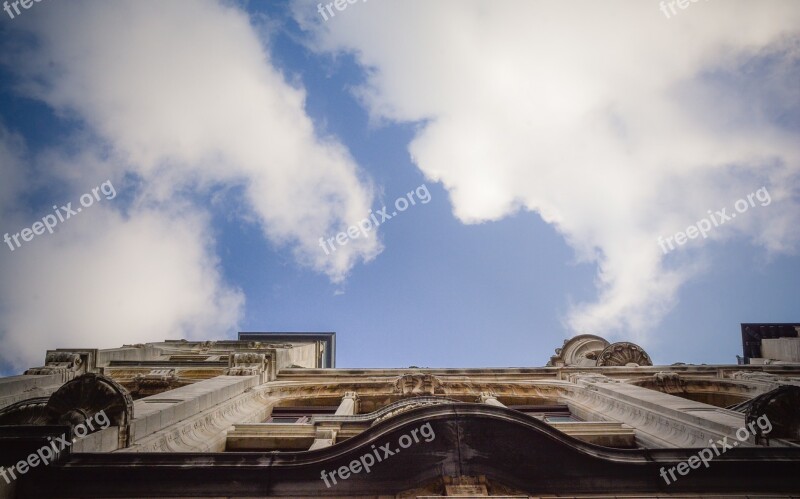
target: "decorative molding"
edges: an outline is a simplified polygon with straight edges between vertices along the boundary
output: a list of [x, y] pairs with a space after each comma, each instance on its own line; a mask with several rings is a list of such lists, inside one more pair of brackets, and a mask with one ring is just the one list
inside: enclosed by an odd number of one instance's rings
[[137, 440], [122, 452], [223, 452], [225, 448], [226, 433], [233, 425], [247, 423], [259, 423], [265, 419], [268, 408], [267, 402], [254, 391], [244, 391], [246, 392], [215, 407], [210, 411], [204, 411]]
[[[127, 390], [110, 378], [94, 373], [87, 373], [67, 382], [47, 398], [39, 397], [18, 402], [0, 411], [0, 425], [68, 425], [72, 427], [83, 424], [102, 411], [111, 425], [119, 427], [118, 449], [128, 445], [129, 426], [133, 416], [133, 399]], [[88, 425], [89, 433], [99, 430]]]
[[628, 366], [632, 365], [641, 366], [653, 366], [652, 361], [648, 354], [639, 346], [630, 342], [619, 342], [609, 345], [598, 355], [596, 365], [599, 366]]
[[175, 369], [166, 368], [164, 369], [152, 369], [149, 373], [145, 374], [140, 373], [135, 375], [132, 381], [133, 388], [130, 392], [138, 397], [145, 397], [161, 393], [176, 388], [185, 384], [180, 382]]
[[596, 365], [597, 355], [601, 352], [609, 345], [608, 341], [599, 336], [588, 334], [582, 334], [569, 339], [565, 339], [562, 348], [555, 348], [555, 354], [547, 364], [548, 367], [579, 366], [592, 366]]
[[450, 404], [455, 402], [448, 399], [434, 399], [425, 397], [417, 400], [412, 400], [404, 404], [392, 405], [396, 408], [391, 409], [374, 419], [371, 426], [377, 425], [381, 422], [394, 417], [405, 412], [422, 407], [435, 405]]
[[394, 385], [395, 389], [395, 393], [405, 396], [410, 396], [433, 395], [437, 393], [442, 393], [441, 388], [442, 384], [439, 378], [430, 374], [404, 374], [395, 381]]
[[585, 372], [579, 372], [575, 373], [568, 373], [568, 379], [570, 383], [577, 384], [580, 380], [588, 383], [620, 383], [620, 381], [606, 376], [602, 374], [597, 373]]
[[267, 357], [264, 353], [246, 352], [248, 353], [236, 353], [229, 355], [229, 367], [225, 372], [226, 375], [235, 376], [244, 376], [259, 375], [267, 371], [268, 364]]
[[47, 403], [49, 397], [37, 397], [18, 402], [5, 407], [0, 410], [0, 426], [15, 425], [45, 425], [49, 423], [44, 409]]
[[64, 381], [68, 381], [72, 379], [77, 375], [85, 371], [84, 361], [80, 353], [69, 351], [48, 351], [46, 355], [45, 366], [32, 368], [25, 371], [24, 375], [49, 375], [58, 374], [62, 375]]
[[[754, 431], [757, 445], [763, 440], [768, 447], [770, 438], [781, 438], [796, 441], [800, 440], [800, 387], [791, 385], [784, 385], [752, 399], [738, 407], [745, 412], [747, 425]], [[757, 419], [765, 417], [769, 422], [769, 433], [765, 433]]]
[[119, 426], [119, 447], [126, 447], [129, 443], [129, 425], [133, 418], [133, 399], [128, 391], [112, 379], [105, 376], [93, 373], [87, 373], [66, 383], [50, 396], [44, 410], [50, 424], [69, 424], [73, 426], [80, 424], [91, 418], [96, 414], [103, 411], [113, 426]]
[[654, 374], [652, 378], [654, 382], [654, 385], [664, 393], [671, 394], [681, 394], [686, 393], [686, 382], [679, 373], [673, 372], [659, 372]]
[[277, 344], [273, 343], [264, 343], [260, 341], [251, 341], [246, 344], [248, 349], [260, 350], [275, 349], [290, 349], [294, 346], [290, 343]]
[[[312, 424], [330, 424], [353, 423], [367, 423], [371, 424], [377, 419], [389, 419], [388, 413], [395, 415], [403, 413], [411, 409], [403, 409], [408, 406], [412, 408], [432, 405], [460, 403], [460, 401], [440, 396], [433, 397], [429, 396], [420, 396], [422, 397], [409, 398], [403, 399], [390, 404], [370, 413], [364, 414], [348, 415], [315, 415], [312, 419]], [[275, 399], [273, 403], [278, 402]]]
[[800, 377], [781, 376], [759, 371], [758, 372], [738, 371], [730, 374], [730, 379], [763, 384], [768, 386], [772, 389], [785, 385], [789, 385], [800, 386]]
[[477, 402], [481, 403], [485, 403], [489, 399], [493, 399], [497, 402], [497, 394], [493, 392], [480, 392], [476, 400]]
[[710, 438], [721, 438], [730, 435], [735, 429], [725, 432], [697, 426], [635, 403], [629, 402], [587, 387], [575, 387], [566, 398], [572, 411], [574, 403], [582, 410], [602, 421], [614, 421], [624, 423], [636, 429], [637, 437], [645, 447], [704, 447]]

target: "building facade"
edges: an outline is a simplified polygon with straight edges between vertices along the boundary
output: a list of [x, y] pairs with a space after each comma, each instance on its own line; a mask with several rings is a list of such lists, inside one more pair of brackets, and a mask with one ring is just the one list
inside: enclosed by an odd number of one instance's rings
[[238, 340], [194, 342], [179, 340], [125, 346], [115, 349], [60, 349], [46, 352], [44, 365], [0, 381], [0, 497], [383, 497], [694, 497], [706, 495], [733, 497], [800, 497], [800, 365], [798, 324], [742, 324], [743, 355], [737, 364], [653, 366], [649, 355], [637, 345], [586, 334], [567, 339], [544, 367], [481, 369], [340, 369], [335, 367], [335, 333], [240, 333]]

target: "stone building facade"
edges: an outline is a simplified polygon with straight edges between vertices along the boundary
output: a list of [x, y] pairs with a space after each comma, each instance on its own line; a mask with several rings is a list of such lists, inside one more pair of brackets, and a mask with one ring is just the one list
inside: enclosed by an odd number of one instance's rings
[[60, 349], [46, 352], [44, 365], [0, 380], [0, 497], [383, 497], [695, 497], [705, 495], [733, 497], [799, 497], [800, 493], [800, 360], [796, 355], [800, 325], [747, 325], [743, 325], [743, 355], [738, 364], [655, 366], [641, 346], [585, 334], [564, 341], [544, 367], [489, 369], [340, 369], [335, 367], [335, 333], [240, 333], [238, 340], [194, 342], [179, 340], [125, 346], [115, 349]]

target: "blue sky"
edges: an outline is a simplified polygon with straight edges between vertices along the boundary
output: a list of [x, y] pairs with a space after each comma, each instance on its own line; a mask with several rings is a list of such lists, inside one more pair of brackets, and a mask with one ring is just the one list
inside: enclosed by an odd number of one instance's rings
[[[618, 1], [595, 4], [575, 2], [355, 2], [325, 22], [313, 2], [169, 2], [155, 10], [137, 2], [43, 2], [0, 24], [0, 233], [16, 234], [68, 203], [108, 181], [116, 194], [98, 198], [76, 216], [18, 246], [6, 242], [0, 252], [0, 372], [13, 373], [42, 362], [46, 348], [104, 347], [174, 338], [201, 339], [235, 337], [236, 331], [337, 331], [338, 367], [488, 367], [544, 365], [564, 339], [580, 332], [641, 343], [657, 363], [732, 363], [740, 352], [739, 322], [798, 322], [798, 256], [800, 89], [797, 49], [800, 8], [790, 1], [695, 4], [666, 18], [656, 2]], [[327, 256], [318, 245], [361, 219], [425, 184], [430, 197]], [[664, 254], [657, 241], [696, 223], [761, 188], [763, 196], [725, 224]]]

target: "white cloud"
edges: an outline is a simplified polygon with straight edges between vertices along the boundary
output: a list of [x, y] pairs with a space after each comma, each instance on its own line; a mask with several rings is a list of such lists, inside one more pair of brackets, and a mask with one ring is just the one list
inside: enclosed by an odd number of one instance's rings
[[165, 200], [186, 186], [207, 186], [214, 183], [243, 184], [247, 203], [261, 223], [264, 232], [273, 242], [289, 245], [302, 262], [340, 282], [358, 260], [373, 258], [381, 249], [376, 238], [356, 240], [328, 258], [319, 246], [317, 240], [361, 219], [368, 213], [372, 197], [371, 188], [358, 178], [357, 166], [344, 148], [332, 139], [316, 137], [311, 120], [304, 113], [304, 91], [290, 86], [272, 64], [255, 30], [243, 11], [208, 0], [164, 2], [156, 7], [146, 2], [85, 2], [53, 3], [37, 10], [36, 24], [32, 28], [42, 47], [19, 54], [12, 63], [27, 77], [24, 89], [67, 115], [78, 115], [148, 183], [150, 199]]
[[[0, 330], [4, 347], [0, 360], [17, 368], [40, 364], [44, 349], [80, 345], [105, 347], [169, 337], [219, 337], [235, 328], [243, 313], [244, 296], [224, 281], [216, 257], [206, 207], [194, 204], [195, 194], [208, 195], [212, 186], [241, 187], [245, 215], [258, 222], [270, 242], [290, 249], [299, 261], [339, 283], [357, 261], [372, 259], [382, 248], [376, 238], [355, 240], [328, 257], [317, 242], [366, 216], [373, 194], [344, 147], [330, 137], [318, 137], [304, 110], [304, 90], [291, 86], [272, 65], [262, 41], [244, 13], [237, 8], [208, 0], [173, 2], [48, 2], [16, 20], [1, 59], [20, 78], [19, 93], [50, 105], [67, 124], [80, 123], [69, 144], [23, 157], [22, 139], [2, 132], [0, 158], [15, 157], [14, 165], [3, 163], [4, 182], [0, 190], [0, 202], [12, 206], [3, 215], [3, 230], [18, 230], [44, 216], [18, 200], [44, 186], [46, 193], [65, 191], [71, 200], [109, 178], [127, 200], [110, 201], [65, 224], [57, 234], [42, 236], [11, 253], [7, 247], [0, 256]], [[23, 173], [36, 171], [36, 186]]]
[[[575, 330], [646, 339], [645, 335], [674, 304], [680, 286], [700, 268], [685, 256], [705, 243], [694, 239], [667, 264], [655, 239], [686, 228], [711, 210], [726, 206], [766, 184], [774, 202], [712, 233], [710, 239], [723, 240], [739, 234], [771, 250], [792, 251], [798, 238], [792, 228], [800, 209], [790, 190], [796, 188], [800, 156], [794, 131], [772, 112], [790, 102], [798, 113], [797, 46], [800, 6], [791, 0], [757, 2], [734, 1], [698, 3], [666, 20], [655, 1], [451, 1], [357, 2], [324, 23], [311, 0], [293, 4], [296, 19], [315, 36], [312, 45], [319, 52], [353, 53], [369, 77], [358, 92], [375, 119], [422, 122], [409, 148], [417, 165], [429, 179], [442, 182], [449, 192], [455, 216], [467, 224], [497, 220], [521, 208], [537, 212], [566, 238], [581, 259], [598, 263], [597, 301], [575, 305], [566, 321]], [[751, 100], [735, 89], [737, 78], [760, 89], [764, 75], [777, 82]]]
[[202, 235], [208, 232], [207, 222], [197, 214], [159, 211], [138, 211], [123, 219], [113, 207], [114, 199], [101, 202], [68, 219], [51, 235], [46, 232], [12, 252], [5, 245], [0, 260], [0, 272], [4, 277], [0, 298], [2, 305], [3, 350], [0, 359], [17, 371], [42, 363], [45, 349], [59, 347], [113, 348], [126, 343], [160, 341], [169, 338], [205, 339], [219, 337], [239, 320], [244, 302], [242, 294], [223, 283], [209, 246], [212, 242]]

